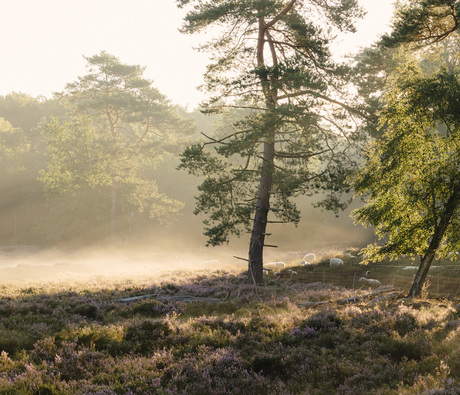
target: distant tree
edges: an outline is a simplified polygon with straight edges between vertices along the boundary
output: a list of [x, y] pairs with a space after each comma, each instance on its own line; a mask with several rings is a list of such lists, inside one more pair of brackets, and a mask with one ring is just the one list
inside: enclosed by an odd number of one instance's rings
[[[320, 191], [327, 191], [327, 198], [320, 204], [325, 208], [337, 210], [345, 206], [340, 200], [340, 192], [346, 187], [345, 178], [353, 162], [348, 155], [352, 130], [349, 125], [350, 115], [358, 113], [346, 99], [349, 69], [333, 62], [329, 48], [333, 30], [354, 31], [353, 20], [362, 14], [355, 0], [307, 1], [255, 0], [232, 1], [177, 0], [179, 7], [188, 7], [182, 32], [193, 33], [216, 26], [216, 37], [200, 48], [211, 52], [212, 62], [206, 70], [204, 89], [214, 95], [203, 108], [209, 112], [233, 108], [246, 109], [250, 114], [233, 123], [219, 136], [208, 136], [204, 143], [189, 147], [182, 155], [182, 167], [191, 173], [206, 177], [200, 186], [195, 213], [207, 214], [205, 233], [209, 239], [208, 244], [215, 245], [227, 242], [230, 235], [238, 235], [252, 227], [248, 261], [249, 279], [254, 284], [263, 284], [263, 250], [266, 245], [267, 224], [277, 222], [299, 222], [300, 214], [291, 198], [300, 195], [311, 195]], [[270, 211], [278, 218], [274, 221], [267, 217]], [[214, 151], [208, 151], [209, 146], [214, 146]]]
[[415, 58], [406, 59], [392, 75], [385, 99], [386, 105], [381, 115], [381, 122], [386, 128], [384, 135], [370, 146], [365, 165], [355, 175], [353, 186], [357, 193], [365, 196], [366, 204], [354, 212], [357, 222], [374, 227], [377, 234], [386, 240], [382, 246], [368, 246], [367, 251], [371, 260], [386, 257], [395, 258], [403, 254], [420, 255], [421, 263], [408, 296], [419, 296], [431, 264], [436, 254], [446, 257], [450, 251], [460, 250], [460, 78], [459, 69], [449, 70], [444, 66], [426, 75]]
[[155, 180], [147, 175], [161, 158], [164, 151], [178, 149], [177, 144], [181, 135], [185, 135], [192, 130], [191, 123], [179, 117], [173, 108], [159, 91], [152, 86], [152, 82], [143, 77], [144, 68], [136, 65], [127, 65], [122, 63], [114, 56], [102, 51], [100, 54], [87, 58], [89, 73], [76, 81], [67, 85], [64, 91], [56, 96], [60, 103], [69, 110], [68, 120], [62, 123], [55, 119], [44, 125], [44, 131], [48, 138], [48, 166], [42, 173], [41, 178], [48, 191], [76, 193], [80, 190], [109, 187], [110, 205], [111, 235], [115, 236], [118, 231], [118, 219], [123, 211], [129, 215], [135, 209], [141, 212], [147, 211], [150, 216], [165, 220], [182, 207], [182, 203], [159, 193]]
[[0, 213], [0, 238], [3, 243], [38, 244], [42, 241], [36, 231], [38, 224], [44, 220], [46, 200], [43, 191], [43, 186], [36, 180], [39, 172], [46, 164], [43, 154], [44, 145], [38, 124], [53, 112], [57, 115], [65, 113], [54, 101], [40, 97], [36, 98], [22, 93], [13, 92], [4, 96], [0, 96], [0, 117], [2, 121], [0, 143], [0, 167], [2, 171], [0, 175], [0, 205], [2, 209]]
[[394, 53], [396, 49], [387, 48], [376, 43], [371, 46], [363, 49], [352, 57], [354, 65], [352, 75], [352, 80], [355, 87], [357, 96], [356, 101], [360, 103], [360, 110], [366, 115], [363, 119], [363, 123], [362, 127], [368, 137], [375, 138], [379, 138], [386, 129], [379, 124], [379, 114], [383, 107], [384, 103], [383, 96], [389, 75], [396, 66]]
[[41, 136], [37, 126], [42, 120], [52, 115], [58, 116], [63, 115], [65, 111], [62, 109], [56, 101], [42, 97], [33, 97], [23, 93], [13, 92], [4, 96], [0, 96], [0, 116], [9, 122], [13, 127], [21, 129], [29, 139], [32, 146], [31, 148], [35, 150], [42, 148], [36, 146], [41, 144]]
[[19, 171], [22, 166], [17, 163], [16, 159], [23, 153], [28, 151], [30, 147], [29, 140], [21, 128], [15, 128], [6, 120], [0, 117], [0, 161], [3, 170], [1, 176], [11, 176], [12, 173]]

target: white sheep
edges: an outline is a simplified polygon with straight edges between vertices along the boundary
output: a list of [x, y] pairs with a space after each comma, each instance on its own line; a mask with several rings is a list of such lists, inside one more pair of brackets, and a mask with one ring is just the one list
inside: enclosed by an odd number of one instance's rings
[[264, 265], [264, 269], [266, 265], [267, 266], [274, 266], [276, 268], [280, 269], [284, 269], [286, 265], [285, 264], [284, 262], [269, 262]]
[[336, 266], [342, 266], [343, 264], [343, 260], [338, 258], [331, 258], [330, 261], [330, 265], [331, 267]]
[[358, 281], [368, 285], [378, 287], [382, 285], [380, 281], [376, 279], [370, 279], [363, 277], [361, 277]]
[[415, 266], [407, 266], [405, 267], [400, 270], [407, 271], [412, 270], [416, 270], [419, 268]]
[[316, 260], [316, 255], [313, 253], [309, 253], [307, 254], [303, 257], [303, 261], [310, 262], [312, 262]]

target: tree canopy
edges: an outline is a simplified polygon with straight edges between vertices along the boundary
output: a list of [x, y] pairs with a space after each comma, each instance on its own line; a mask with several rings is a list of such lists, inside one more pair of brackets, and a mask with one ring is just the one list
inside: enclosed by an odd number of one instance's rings
[[393, 28], [391, 34], [382, 37], [382, 43], [387, 46], [391, 46], [398, 45], [402, 43], [415, 43], [418, 45], [427, 45], [439, 42], [458, 30], [460, 26], [460, 2], [457, 0], [407, 0], [402, 2], [398, 3], [393, 23]]
[[419, 295], [435, 253], [444, 257], [460, 248], [459, 220], [460, 186], [460, 89], [459, 69], [451, 70], [445, 67], [425, 67], [425, 72], [416, 59], [406, 54], [406, 61], [400, 63], [399, 69], [393, 72], [385, 97], [386, 103], [379, 122], [386, 127], [383, 137], [372, 144], [368, 150], [366, 164], [355, 174], [354, 185], [355, 192], [366, 196], [366, 204], [355, 211], [356, 221], [366, 225], [372, 225], [380, 238], [385, 239], [383, 245], [368, 247], [369, 260], [389, 256], [395, 258], [402, 254], [421, 255], [421, 266], [411, 291], [412, 296]]
[[163, 95], [152, 86], [152, 82], [143, 77], [144, 68], [137, 65], [125, 65], [114, 56], [103, 51], [99, 54], [88, 58], [88, 74], [67, 85], [63, 93], [57, 94], [57, 98], [68, 110], [67, 119], [62, 121], [54, 119], [44, 125], [43, 129], [48, 138], [48, 166], [40, 175], [49, 192], [74, 193], [99, 189], [100, 195], [108, 197], [101, 200], [99, 216], [110, 218], [112, 236], [118, 233], [118, 219], [124, 217], [131, 227], [134, 212], [147, 212], [150, 217], [165, 220], [182, 207], [182, 203], [166, 196], [159, 191], [150, 171], [160, 161], [165, 150], [177, 149], [176, 145], [180, 138], [193, 130], [191, 123], [181, 118]]
[[[248, 110], [244, 117], [216, 135], [206, 137], [204, 143], [189, 147], [182, 155], [182, 168], [206, 178], [199, 188], [196, 212], [207, 214], [205, 233], [211, 245], [228, 242], [229, 236], [238, 235], [252, 227], [248, 261], [251, 282], [262, 284], [262, 268], [267, 224], [275, 222], [299, 222], [300, 214], [291, 198], [300, 195], [311, 195], [320, 191], [327, 191], [326, 198], [321, 204], [326, 208], [337, 210], [345, 206], [340, 200], [340, 192], [346, 188], [345, 179], [353, 162], [348, 154], [354, 129], [349, 120], [350, 116], [358, 116], [359, 112], [346, 100], [350, 69], [333, 61], [329, 47], [335, 32], [354, 31], [353, 21], [363, 13], [355, 0], [315, 1], [281, 0], [239, 1], [225, 0], [219, 1], [179, 0], [178, 5], [187, 9], [182, 31], [186, 33], [194, 33], [209, 28], [214, 37], [200, 48], [211, 53], [212, 59], [205, 74], [203, 87], [213, 96], [204, 106], [204, 111], [223, 111], [230, 108]], [[269, 219], [268, 212], [276, 217]]]

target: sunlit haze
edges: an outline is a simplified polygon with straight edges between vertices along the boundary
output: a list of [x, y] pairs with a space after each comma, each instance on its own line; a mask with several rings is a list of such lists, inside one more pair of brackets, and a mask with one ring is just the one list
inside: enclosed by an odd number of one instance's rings
[[[153, 81], [155, 86], [175, 104], [194, 109], [205, 96], [195, 88], [200, 85], [207, 61], [207, 56], [192, 49], [205, 38], [183, 35], [177, 30], [181, 25], [183, 11], [176, 8], [174, 0], [82, 0], [78, 1], [60, 0], [16, 0], [1, 3], [2, 19], [0, 30], [3, 40], [0, 67], [0, 94], [5, 95], [13, 91], [38, 96], [51, 97], [53, 92], [61, 91], [66, 84], [85, 74], [85, 61], [82, 56], [91, 56], [104, 50], [118, 57], [124, 63], [146, 66], [145, 76]], [[392, 13], [392, 0], [359, 0], [368, 12], [366, 18], [358, 23], [358, 33], [341, 38], [337, 51], [341, 54], [352, 52], [357, 48], [367, 46], [386, 30]]]
[[[0, 205], [0, 280], [9, 281], [107, 274], [111, 276], [162, 271], [167, 268], [177, 270], [196, 268], [203, 270], [217, 267], [235, 270], [246, 268], [248, 237], [232, 238], [231, 243], [217, 248], [204, 248], [207, 239], [203, 234], [203, 216], [193, 216], [198, 179], [178, 170], [178, 155], [164, 155], [163, 163], [152, 155], [135, 161], [130, 155], [130, 167], [135, 170], [142, 163], [153, 176], [160, 192], [185, 204], [178, 216], [172, 215], [170, 227], [166, 227], [155, 218], [151, 222], [141, 209], [120, 191], [120, 223], [116, 240], [111, 237], [107, 242], [110, 218], [109, 204], [115, 205], [116, 191], [109, 195], [101, 184], [93, 190], [83, 183], [82, 192], [74, 202], [72, 194], [54, 200], [44, 193], [44, 181], [38, 177], [52, 160], [44, 154], [38, 121], [49, 115], [60, 115], [51, 100], [32, 101], [22, 109], [23, 95], [11, 95], [13, 107], [5, 97], [4, 129], [20, 139], [23, 132], [28, 135], [38, 152], [22, 152], [20, 143], [15, 146], [18, 156], [9, 168], [2, 162]], [[145, 66], [144, 76], [153, 81], [153, 85], [173, 103], [193, 111], [206, 96], [197, 89], [209, 61], [207, 55], [193, 49], [208, 38], [180, 34], [184, 10], [177, 9], [175, 0], [17, 0], [1, 2], [2, 20], [0, 27], [3, 40], [0, 68], [0, 95], [5, 96], [13, 92], [52, 99], [54, 92], [62, 92], [67, 85], [88, 74], [85, 57], [89, 58], [104, 51], [117, 57], [122, 64]], [[271, 229], [270, 247], [264, 253], [264, 259], [271, 261], [286, 260], [287, 265], [298, 265], [308, 252], [327, 257], [334, 251], [348, 251], [350, 247], [363, 247], [371, 235], [371, 230], [353, 225], [350, 214], [352, 207], [336, 218], [332, 212], [324, 212], [312, 206], [316, 198], [300, 198], [296, 203], [303, 214], [298, 228], [291, 224], [278, 224]], [[358, 33], [339, 36], [333, 50], [338, 57], [351, 54], [371, 44], [388, 29], [392, 11], [392, 0], [359, 0], [367, 10], [367, 16], [357, 24]], [[192, 112], [197, 128], [212, 128], [211, 121], [197, 112]], [[90, 149], [89, 168], [93, 167], [93, 146], [99, 140], [94, 140]], [[57, 169], [68, 165], [55, 158]], [[81, 188], [77, 180], [73, 190]], [[54, 174], [51, 181], [61, 180]], [[82, 244], [84, 252], [77, 251]]]

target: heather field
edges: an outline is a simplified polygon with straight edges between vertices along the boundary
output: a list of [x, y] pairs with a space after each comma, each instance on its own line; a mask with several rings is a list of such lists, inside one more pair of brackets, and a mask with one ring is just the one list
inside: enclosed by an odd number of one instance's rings
[[[453, 298], [409, 299], [394, 293], [381, 293], [390, 297], [369, 297], [346, 302], [345, 298], [364, 296], [377, 291], [363, 287], [352, 289], [325, 283], [298, 279], [287, 270], [281, 275], [268, 275], [264, 287], [255, 288], [249, 285], [241, 267], [232, 268], [209, 261], [206, 268], [166, 265], [157, 271], [149, 270], [147, 263], [134, 269], [131, 275], [118, 270], [117, 275], [85, 273], [84, 267], [77, 276], [71, 263], [61, 264], [70, 274], [61, 278], [46, 278], [46, 271], [56, 272], [57, 264], [41, 268], [42, 276], [37, 280], [14, 280], [11, 267], [2, 269], [11, 279], [0, 283], [0, 394], [327, 394], [460, 394], [460, 303]], [[20, 269], [26, 274], [28, 266], [24, 262]]]

